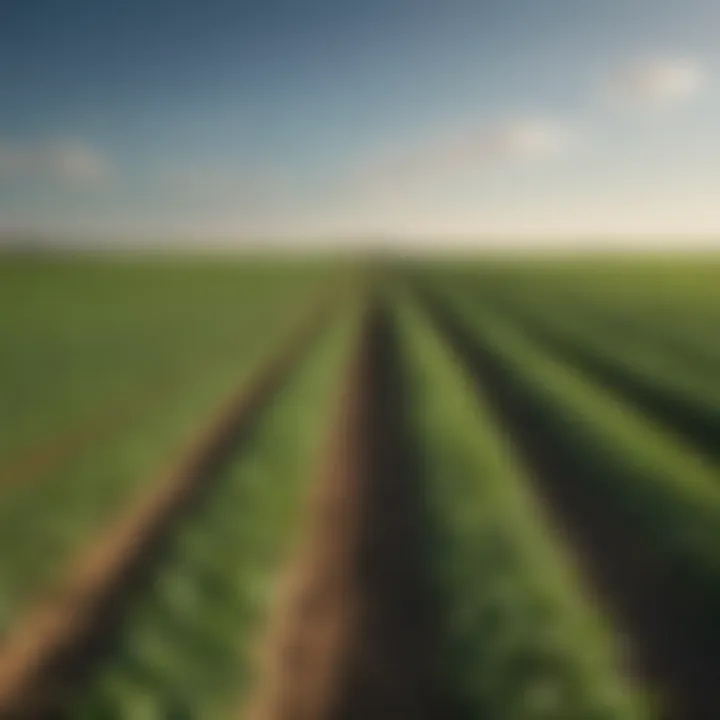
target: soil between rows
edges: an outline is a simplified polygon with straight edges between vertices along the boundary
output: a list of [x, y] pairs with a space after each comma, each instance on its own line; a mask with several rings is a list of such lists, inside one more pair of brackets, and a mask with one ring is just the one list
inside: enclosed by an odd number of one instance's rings
[[422, 559], [423, 518], [412, 452], [403, 434], [398, 360], [392, 326], [384, 309], [373, 303], [367, 313], [358, 355], [341, 401], [316, 493], [307, 544], [292, 562], [285, 594], [281, 598], [265, 644], [261, 684], [244, 717], [253, 720], [428, 720], [453, 719], [438, 684], [436, 611]]
[[[361, 718], [431, 720], [450, 717], [438, 684], [436, 612], [422, 558], [423, 519], [412, 449], [403, 433], [401, 386], [394, 334], [386, 311], [374, 301], [368, 307], [357, 353], [341, 395], [312, 502], [306, 541], [291, 562], [286, 581], [259, 656], [260, 682], [243, 715], [253, 720], [354, 720]], [[316, 333], [316, 321], [262, 375], [250, 392], [234, 399], [167, 475], [159, 479], [156, 488], [75, 566], [66, 586], [27, 620], [0, 650], [0, 718], [64, 718], [64, 710], [83, 688], [103, 654], [112, 651], [114, 637], [126, 610], [151, 579], [155, 561], [178, 522], [195, 509], [212, 487], [212, 478], [244, 437]]]
[[717, 720], [720, 716], [720, 648], [717, 617], [707, 618], [706, 598], [695, 588], [687, 587], [635, 529], [614, 515], [599, 497], [592, 497], [577, 479], [593, 470], [577, 462], [534, 417], [532, 408], [509, 382], [496, 358], [473, 337], [442, 301], [421, 288], [419, 292], [425, 306], [437, 325], [465, 363], [479, 390], [493, 409], [506, 434], [524, 462], [539, 498], [575, 553], [587, 585], [612, 615], [624, 639], [630, 673], [662, 697], [662, 720]]
[[368, 343], [368, 410], [366, 418], [367, 475], [363, 484], [359, 550], [357, 561], [358, 583], [362, 611], [356, 633], [348, 681], [332, 716], [333, 720], [402, 720], [452, 720], [454, 714], [440, 681], [439, 654], [439, 610], [423, 552], [428, 528], [419, 480], [418, 453], [414, 452], [403, 413], [406, 406], [396, 336], [388, 313], [379, 308], [372, 315]]
[[292, 368], [325, 324], [327, 312], [321, 308], [313, 311], [279, 354], [260, 371], [251, 385], [239, 388], [166, 472], [147, 484], [151, 490], [80, 557], [63, 584], [24, 619], [0, 648], [0, 717], [16, 720], [63, 717], [63, 709], [91, 674], [94, 663], [112, 644], [115, 632], [130, 602], [146, 585], [151, 576], [155, 561], [175, 527], [211, 490], [213, 477], [251, 430], [264, 406], [280, 388]]
[[[405, 433], [401, 373], [392, 323], [380, 304], [370, 305], [356, 361], [350, 369], [313, 501], [312, 528], [288, 575], [288, 585], [265, 644], [261, 683], [250, 707], [250, 720], [452, 719], [456, 717], [440, 680], [438, 609], [423, 559], [426, 526], [413, 445]], [[668, 693], [668, 719], [701, 720], [720, 717], [717, 649], [693, 629], [686, 598], [647, 547], [573, 481], [583, 472], [560, 447], [553, 446], [505, 380], [502, 370], [439, 303], [427, 305], [444, 333], [465, 360], [530, 469], [539, 496], [578, 554], [589, 584], [615, 616], [629, 643], [633, 673]], [[69, 693], [77, 692], [98, 656], [106, 651], [125, 608], [148, 579], [157, 550], [173, 528], [211, 486], [211, 478], [280, 385], [301, 349], [309, 344], [309, 333], [256, 386], [188, 455], [158, 493], [80, 565], [75, 580], [51, 608], [43, 608], [0, 655], [0, 718], [62, 718], [60, 711]]]

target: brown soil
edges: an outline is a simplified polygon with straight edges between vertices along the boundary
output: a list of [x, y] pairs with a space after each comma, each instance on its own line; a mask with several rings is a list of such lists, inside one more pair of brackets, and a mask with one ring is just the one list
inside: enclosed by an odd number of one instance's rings
[[258, 665], [259, 681], [241, 716], [250, 720], [318, 720], [328, 717], [347, 667], [348, 650], [359, 613], [357, 579], [355, 568], [359, 531], [358, 510], [366, 468], [367, 384], [368, 380], [367, 323], [363, 321], [356, 354], [343, 384], [322, 465], [310, 505], [304, 541], [290, 560], [266, 635], [262, 640]]
[[141, 587], [156, 556], [173, 527], [211, 485], [209, 481], [251, 426], [261, 409], [279, 387], [292, 366], [316, 335], [328, 313], [315, 311], [283, 351], [259, 373], [254, 382], [239, 389], [170, 468], [148, 484], [151, 489], [145, 497], [83, 555], [72, 569], [66, 581], [16, 628], [0, 650], [0, 718], [50, 718], [58, 716], [65, 699], [83, 679], [95, 658], [109, 640], [131, 596]]
[[421, 558], [423, 521], [419, 494], [409, 446], [403, 440], [400, 387], [392, 329], [381, 307], [369, 308], [357, 361], [353, 365], [329, 443], [327, 459], [318, 485], [307, 542], [295, 559], [265, 642], [260, 685], [244, 716], [250, 720], [391, 720], [453, 719], [448, 704], [441, 703], [436, 662], [436, 615]]
[[369, 340], [369, 374], [371, 382], [367, 433], [368, 463], [362, 498], [358, 575], [362, 612], [359, 619], [347, 682], [331, 717], [335, 720], [453, 720], [457, 715], [441, 685], [439, 661], [439, 608], [429, 573], [427, 547], [430, 540], [421, 482], [422, 473], [408, 428], [402, 368], [396, 345], [397, 339], [389, 316], [379, 311], [372, 318]]
[[709, 599], [682, 577], [647, 542], [641, 533], [579, 480], [594, 471], [576, 457], [534, 417], [533, 410], [507, 380], [498, 361], [465, 331], [455, 317], [436, 299], [425, 294], [426, 306], [466, 364], [483, 395], [494, 409], [507, 435], [528, 468], [539, 497], [576, 554], [587, 585], [611, 613], [626, 644], [630, 672], [663, 699], [660, 717], [675, 720], [717, 720], [720, 716], [720, 645], [717, 628], [720, 617], [707, 608]]

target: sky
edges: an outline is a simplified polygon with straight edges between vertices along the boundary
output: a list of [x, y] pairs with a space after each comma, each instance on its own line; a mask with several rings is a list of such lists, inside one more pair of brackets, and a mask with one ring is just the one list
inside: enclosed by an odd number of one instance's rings
[[522, 243], [645, 243], [715, 243], [720, 236], [720, 91], [718, 87], [720, 4], [715, 0], [330, 0], [124, 0], [4, 0], [0, 5], [0, 233], [89, 238], [98, 243], [125, 238], [161, 238], [169, 241], [298, 242], [321, 238], [334, 242], [399, 241], [416, 245]]

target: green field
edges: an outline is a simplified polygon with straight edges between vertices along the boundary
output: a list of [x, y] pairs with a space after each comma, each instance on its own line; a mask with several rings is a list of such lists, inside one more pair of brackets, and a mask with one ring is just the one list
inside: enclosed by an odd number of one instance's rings
[[[334, 260], [0, 259], [0, 634], [0, 717], [132, 718], [243, 718], [268, 670], [258, 657], [282, 607], [284, 578], [304, 562], [300, 549], [319, 516], [312, 497], [327, 484], [327, 457], [354, 458], [355, 470], [335, 460], [334, 493], [357, 481], [351, 517], [338, 515], [337, 539], [346, 567], [343, 573], [315, 570], [324, 594], [300, 600], [305, 639], [281, 663], [278, 709], [266, 718], [416, 718], [460, 720], [720, 719], [720, 257], [501, 260], [351, 263]], [[141, 571], [107, 575], [113, 610], [99, 612], [97, 596], [69, 585], [79, 564], [161, 484], [181, 484], [185, 479], [199, 490], [146, 542], [144, 529], [124, 552]], [[33, 626], [36, 610], [61, 603], [102, 619], [69, 632], [61, 647], [48, 632], [46, 672], [28, 672], [25, 684], [6, 682], [19, 638]], [[264, 374], [308, 322], [313, 329], [287, 366], [216, 445], [203, 449], [230, 400], [263, 385]], [[288, 688], [309, 669], [330, 665], [348, 669], [319, 685], [325, 709], [305, 712]], [[324, 603], [347, 604], [341, 642], [316, 649]], [[339, 433], [337, 417], [358, 396], [357, 423]], [[76, 656], [81, 672], [62, 674], [55, 666]], [[202, 462], [181, 462], [197, 446]]]

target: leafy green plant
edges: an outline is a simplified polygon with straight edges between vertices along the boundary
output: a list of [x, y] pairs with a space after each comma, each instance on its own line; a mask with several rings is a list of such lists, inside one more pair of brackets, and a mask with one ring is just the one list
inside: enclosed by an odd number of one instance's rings
[[273, 602], [276, 582], [301, 527], [308, 491], [317, 471], [319, 454], [327, 432], [343, 369], [347, 364], [357, 322], [346, 312], [290, 378], [221, 475], [214, 479], [213, 491], [193, 516], [187, 519], [157, 563], [152, 586], [133, 602], [112, 651], [104, 657], [89, 688], [85, 689], [69, 715], [74, 718], [222, 718], [239, 709], [252, 685], [259, 635]]
[[582, 590], [564, 554], [489, 410], [473, 392], [456, 359], [422, 316], [409, 303], [401, 303], [397, 314], [416, 449], [421, 456], [422, 479], [434, 534], [428, 543], [431, 563], [442, 600], [445, 682], [461, 697], [468, 717], [574, 720], [648, 717], [647, 704], [621, 677], [619, 649], [613, 645], [612, 633]]

